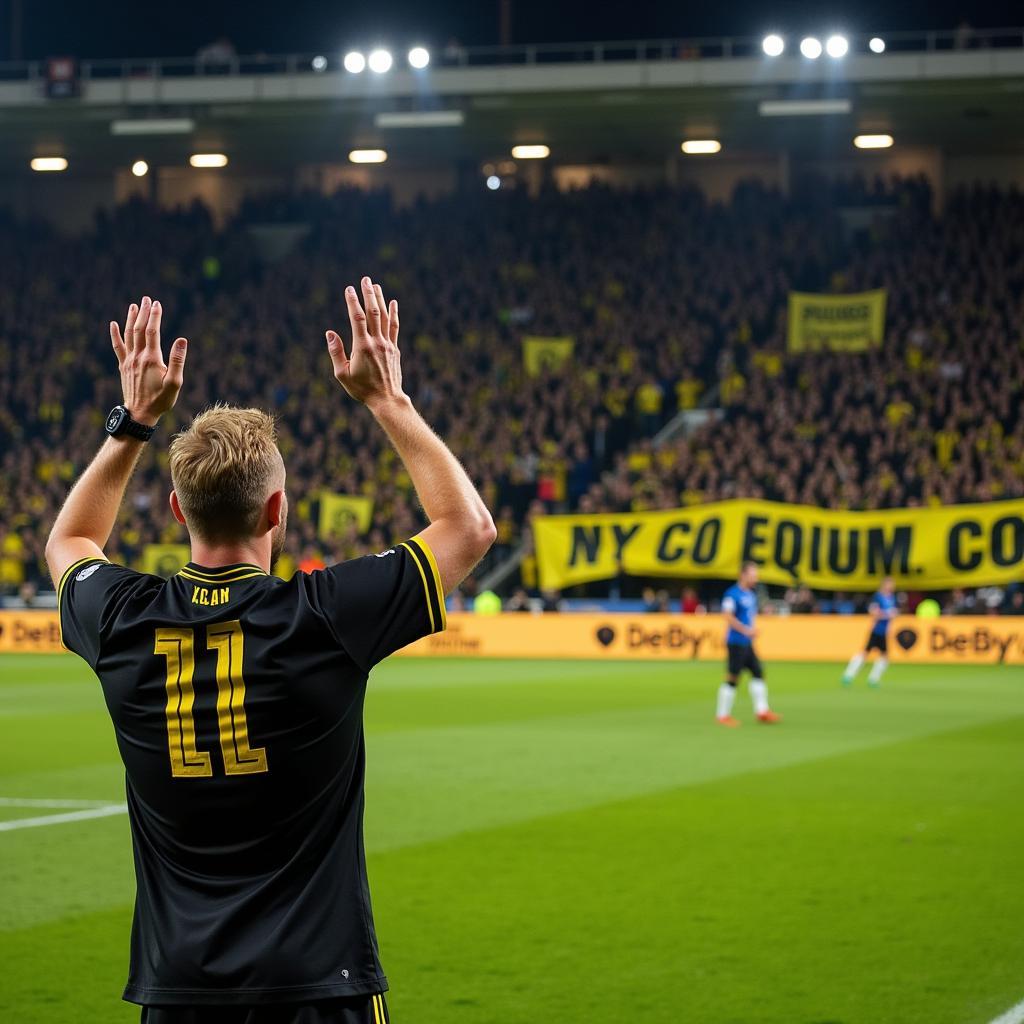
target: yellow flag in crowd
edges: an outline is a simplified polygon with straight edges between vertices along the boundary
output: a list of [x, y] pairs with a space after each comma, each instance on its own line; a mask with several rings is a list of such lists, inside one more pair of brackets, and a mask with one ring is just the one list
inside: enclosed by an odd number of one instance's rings
[[325, 492], [320, 495], [319, 520], [319, 536], [324, 539], [346, 533], [353, 522], [357, 524], [358, 530], [362, 535], [369, 530], [372, 521], [373, 499], [366, 496], [341, 494]]
[[524, 365], [528, 374], [535, 377], [547, 372], [558, 372], [572, 359], [575, 341], [573, 337], [524, 336], [523, 341], [523, 351]]
[[176, 574], [189, 561], [191, 553], [189, 544], [149, 544], [144, 546], [140, 566], [143, 572], [168, 578]]

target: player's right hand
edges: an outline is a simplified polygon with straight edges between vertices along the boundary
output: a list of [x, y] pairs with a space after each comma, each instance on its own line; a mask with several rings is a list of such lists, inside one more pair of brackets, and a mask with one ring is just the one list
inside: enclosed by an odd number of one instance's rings
[[155, 425], [162, 414], [174, 406], [182, 386], [187, 347], [186, 338], [177, 338], [171, 347], [167, 364], [163, 358], [160, 335], [162, 308], [160, 303], [144, 296], [139, 305], [132, 303], [128, 310], [123, 335], [116, 321], [110, 321], [110, 338], [118, 362], [122, 385], [124, 406], [135, 420], [146, 425]]
[[352, 331], [351, 353], [347, 356], [340, 336], [333, 329], [325, 332], [335, 377], [350, 396], [372, 408], [378, 402], [404, 398], [398, 337], [399, 331], [398, 304], [396, 300], [386, 303], [380, 286], [373, 283], [368, 276], [361, 279], [362, 304], [353, 286], [346, 287], [345, 295]]

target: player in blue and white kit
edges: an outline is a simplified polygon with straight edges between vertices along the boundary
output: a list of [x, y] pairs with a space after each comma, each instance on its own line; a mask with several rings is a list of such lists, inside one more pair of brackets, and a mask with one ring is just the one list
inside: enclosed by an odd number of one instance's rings
[[869, 612], [873, 620], [871, 630], [863, 652], [856, 653], [851, 659], [842, 677], [843, 686], [851, 685], [867, 657], [874, 650], [878, 651], [879, 655], [868, 678], [869, 686], [878, 687], [882, 676], [889, 663], [888, 656], [888, 633], [891, 621], [898, 612], [893, 578], [887, 576], [883, 580], [879, 589], [872, 597], [869, 606]]
[[741, 723], [731, 715], [739, 676], [745, 670], [750, 672], [749, 690], [757, 719], [764, 723], [776, 723], [782, 717], [770, 710], [762, 665], [754, 649], [756, 634], [757, 597], [754, 589], [759, 578], [756, 563], [746, 562], [742, 567], [738, 582], [729, 588], [723, 598], [721, 607], [728, 624], [726, 640], [728, 655], [726, 680], [719, 686], [716, 717], [719, 724], [734, 728]]

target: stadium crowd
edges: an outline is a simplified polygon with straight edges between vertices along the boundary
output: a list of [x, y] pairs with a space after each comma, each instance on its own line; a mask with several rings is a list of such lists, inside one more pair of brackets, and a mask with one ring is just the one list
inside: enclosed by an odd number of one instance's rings
[[[397, 209], [385, 192], [254, 197], [219, 231], [203, 206], [167, 212], [137, 201], [99, 215], [93, 232], [70, 239], [39, 223], [0, 222], [0, 589], [46, 584], [41, 547], [59, 502], [97, 447], [105, 412], [121, 398], [105, 325], [145, 292], [163, 301], [168, 344], [179, 333], [191, 339], [185, 389], [162, 437], [209, 403], [256, 404], [278, 413], [293, 509], [283, 571], [351, 556], [414, 532], [421, 521], [409, 480], [371, 419], [332, 381], [323, 339], [325, 327], [346, 329], [341, 288], [368, 271], [401, 301], [405, 383], [421, 411], [461, 456], [494, 512], [500, 534], [491, 565], [529, 537], [525, 526], [536, 511], [615, 511], [670, 507], [730, 497], [757, 497], [855, 509], [981, 501], [1024, 494], [1024, 195], [985, 187], [956, 192], [936, 214], [927, 181], [915, 178], [801, 187], [789, 198], [754, 182], [740, 186], [729, 204], [711, 203], [689, 188], [545, 190], [533, 198], [521, 190], [424, 200]], [[877, 287], [888, 289], [886, 343], [871, 353], [786, 355], [785, 324], [788, 291], [846, 291]], [[144, 459], [112, 542], [112, 557], [137, 565], [148, 545], [186, 540], [167, 508], [166, 444], [156, 444]], [[354, 519], [333, 535], [321, 536], [317, 505], [323, 492], [372, 497], [373, 525], [363, 534]], [[524, 335], [573, 338], [569, 364], [532, 375], [523, 364]], [[722, 413], [658, 445], [653, 438], [678, 412], [702, 405]], [[299, 238], [290, 251], [272, 253], [267, 238]], [[856, 224], [845, 215], [854, 207], [871, 215]], [[534, 588], [528, 555], [521, 583]]]

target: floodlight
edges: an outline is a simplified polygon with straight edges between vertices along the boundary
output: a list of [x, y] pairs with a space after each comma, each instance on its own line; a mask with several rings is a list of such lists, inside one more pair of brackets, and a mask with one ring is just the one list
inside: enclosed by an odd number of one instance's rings
[[543, 144], [533, 144], [529, 145], [517, 145], [512, 148], [511, 154], [514, 159], [542, 159], [547, 158], [550, 154], [550, 150], [548, 146]]
[[131, 171], [134, 176], [139, 177], [143, 177], [149, 172], [149, 164], [144, 160], [137, 160], [132, 164]]
[[722, 147], [719, 140], [711, 139], [705, 139], [701, 140], [687, 140], [681, 143], [681, 151], [689, 155], [710, 154], [718, 153]]
[[350, 162], [358, 164], [375, 164], [384, 163], [387, 159], [387, 152], [381, 149], [357, 149], [349, 152], [348, 157]]
[[890, 134], [862, 134], [856, 136], [853, 141], [856, 148], [863, 149], [883, 149], [892, 147], [894, 140]]
[[874, 37], [870, 39], [868, 46], [872, 53], [879, 54], [883, 53], [886, 48], [886, 44], [883, 38], [878, 37]]
[[816, 37], [805, 37], [800, 44], [800, 51], [803, 56], [808, 59], [815, 59], [819, 58], [822, 52], [822, 44]]
[[491, 174], [486, 179], [486, 186], [490, 191], [498, 190], [501, 186], [501, 179], [496, 175]]
[[343, 59], [343, 65], [346, 71], [353, 74], [361, 73], [366, 68], [366, 58], [360, 51], [351, 51], [346, 53]]
[[39, 157], [31, 160], [30, 163], [31, 169], [37, 172], [57, 172], [66, 170], [69, 162], [63, 157]]
[[849, 43], [846, 37], [838, 34], [834, 34], [827, 39], [826, 46], [826, 51], [831, 58], [838, 59], [843, 57], [847, 54], [849, 47]]
[[407, 58], [410, 66], [415, 69], [421, 70], [427, 67], [430, 62], [430, 53], [424, 46], [414, 46], [408, 52]]
[[316, 55], [311, 62], [311, 66], [314, 71], [321, 72], [327, 69], [327, 60], [325, 56], [321, 55]]
[[384, 49], [376, 49], [370, 53], [367, 63], [371, 71], [378, 73], [385, 73], [392, 67], [393, 59], [391, 53]]
[[227, 165], [228, 159], [226, 155], [221, 153], [196, 153], [191, 156], [189, 161], [192, 167], [197, 168], [221, 168]]
[[777, 34], [769, 34], [762, 40], [762, 49], [765, 55], [772, 57], [780, 56], [784, 52], [785, 46], [783, 38]]

